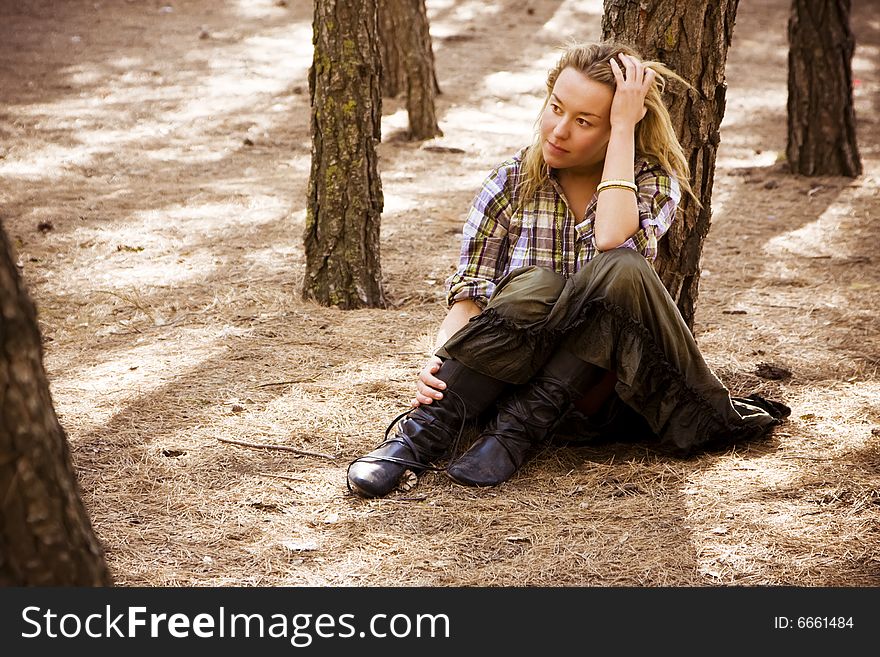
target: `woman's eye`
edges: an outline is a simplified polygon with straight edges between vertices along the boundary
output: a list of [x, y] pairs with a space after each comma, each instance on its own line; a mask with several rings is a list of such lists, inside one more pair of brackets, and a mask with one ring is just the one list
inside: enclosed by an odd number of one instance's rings
[[577, 120], [578, 125], [583, 126], [585, 127], [590, 125], [590, 124], [586, 119], [582, 118], [575, 119]]
[[560, 113], [561, 111], [560, 107], [558, 105], [554, 104], [551, 103], [551, 108], [554, 113]]

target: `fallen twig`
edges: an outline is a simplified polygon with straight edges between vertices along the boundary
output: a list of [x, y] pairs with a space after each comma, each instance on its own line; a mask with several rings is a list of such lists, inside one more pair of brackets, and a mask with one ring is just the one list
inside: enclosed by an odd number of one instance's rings
[[301, 482], [305, 481], [303, 478], [286, 475], [276, 474], [264, 472], [261, 472], [257, 475], [266, 477], [277, 478], [292, 481]]
[[286, 385], [307, 382], [314, 382], [316, 379], [316, 377], [311, 377], [307, 378], [291, 380], [274, 382], [265, 383], [257, 385], [258, 388]]
[[335, 460], [336, 456], [321, 453], [302, 450], [292, 447], [283, 445], [260, 443], [255, 443], [223, 438], [217, 438], [218, 441], [256, 449], [266, 449], [284, 451], [290, 452], [305, 456], [311, 456], [323, 458], [331, 460]]

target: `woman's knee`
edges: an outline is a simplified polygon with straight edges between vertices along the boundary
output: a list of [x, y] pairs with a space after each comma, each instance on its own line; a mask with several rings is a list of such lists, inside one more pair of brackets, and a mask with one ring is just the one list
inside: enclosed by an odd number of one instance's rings
[[632, 249], [626, 248], [616, 248], [602, 253], [595, 257], [599, 260], [598, 265], [604, 270], [604, 274], [609, 286], [613, 289], [618, 288], [625, 291], [635, 287], [643, 287], [648, 279], [655, 278], [656, 274], [652, 267], [640, 253]]
[[651, 265], [647, 261], [643, 255], [634, 249], [623, 247], [620, 247], [599, 253], [596, 257], [605, 261], [609, 267], [639, 270], [645, 268], [650, 269]]
[[565, 284], [565, 280], [562, 276], [547, 268], [532, 266], [513, 271], [500, 282], [488, 305], [501, 315], [526, 321], [535, 321], [544, 318], [556, 302]]

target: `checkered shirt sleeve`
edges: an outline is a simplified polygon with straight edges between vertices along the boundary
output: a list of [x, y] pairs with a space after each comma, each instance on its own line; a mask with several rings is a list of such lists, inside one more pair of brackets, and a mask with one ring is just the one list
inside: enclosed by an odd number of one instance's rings
[[681, 199], [681, 190], [678, 181], [666, 172], [660, 165], [644, 162], [636, 174], [635, 181], [638, 186], [638, 204], [640, 228], [634, 235], [620, 245], [621, 247], [630, 248], [640, 252], [649, 262], [653, 262], [657, 256], [658, 241], [668, 230], [674, 220], [678, 204]]
[[515, 165], [513, 160], [509, 160], [492, 171], [483, 183], [470, 208], [463, 230], [460, 257], [458, 270], [446, 282], [448, 307], [461, 300], [471, 299], [484, 308], [495, 288], [495, 282], [505, 273], [509, 251], [508, 232], [513, 206], [514, 173]]

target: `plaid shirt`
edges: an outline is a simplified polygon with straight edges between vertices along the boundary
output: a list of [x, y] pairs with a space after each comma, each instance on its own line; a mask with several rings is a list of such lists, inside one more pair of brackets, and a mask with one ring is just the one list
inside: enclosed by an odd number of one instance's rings
[[[471, 299], [483, 307], [491, 296], [498, 281], [511, 270], [528, 265], [544, 266], [569, 278], [598, 253], [594, 240], [594, 226], [597, 197], [592, 198], [581, 222], [569, 210], [558, 182], [551, 176], [551, 184], [539, 190], [533, 199], [521, 204], [516, 192], [521, 172], [523, 149], [490, 173], [472, 204], [463, 229], [459, 269], [446, 280], [448, 306], [460, 300]], [[677, 181], [658, 165], [639, 158], [634, 165], [635, 181], [639, 188], [638, 201], [640, 229], [619, 247], [637, 250], [651, 263], [656, 258], [658, 241], [672, 223], [682, 193]]]

